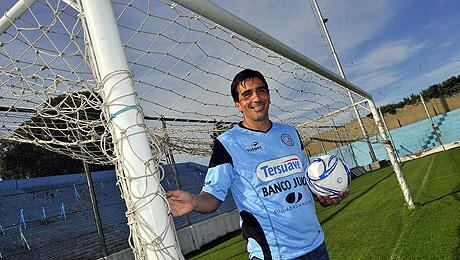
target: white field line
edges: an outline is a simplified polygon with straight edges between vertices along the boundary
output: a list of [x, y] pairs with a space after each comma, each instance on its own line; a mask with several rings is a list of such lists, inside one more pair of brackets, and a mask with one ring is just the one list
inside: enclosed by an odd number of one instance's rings
[[431, 170], [436, 154], [434, 154], [431, 159], [429, 166], [422, 181], [422, 183], [417, 192], [416, 197], [415, 195], [415, 199], [416, 201], [420, 193], [423, 189], [428, 179], [429, 173], [430, 175]]
[[440, 180], [438, 179], [448, 178], [453, 176], [457, 176], [459, 174], [451, 174], [453, 175], [449, 175], [435, 178], [429, 180], [431, 181]]
[[[398, 250], [403, 237], [407, 231], [406, 232], [409, 220], [405, 222], [403, 221], [404, 222], [402, 230], [400, 235], [394, 247], [390, 256], [390, 259], [396, 259], [397, 255], [396, 254]], [[437, 155], [433, 155], [430, 162], [429, 167], [428, 167], [423, 179], [422, 182], [421, 186], [419, 188], [415, 197], [415, 201], [417, 199], [420, 193], [423, 189], [428, 179], [429, 173], [430, 175], [431, 169], [434, 161], [434, 157]]]

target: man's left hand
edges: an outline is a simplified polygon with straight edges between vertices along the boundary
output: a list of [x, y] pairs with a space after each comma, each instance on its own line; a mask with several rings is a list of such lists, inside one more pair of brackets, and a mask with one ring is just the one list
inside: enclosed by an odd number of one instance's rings
[[316, 200], [324, 207], [328, 206], [335, 205], [341, 202], [344, 198], [348, 196], [349, 192], [347, 189], [346, 191], [340, 192], [338, 196], [322, 196], [318, 195], [316, 196]]

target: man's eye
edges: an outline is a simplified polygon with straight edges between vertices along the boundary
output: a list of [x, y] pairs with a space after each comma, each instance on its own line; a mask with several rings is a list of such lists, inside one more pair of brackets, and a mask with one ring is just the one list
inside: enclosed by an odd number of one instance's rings
[[244, 97], [248, 97], [251, 96], [252, 93], [250, 92], [245, 92], [241, 95]]
[[256, 90], [258, 91], [256, 92], [263, 93], [267, 93], [267, 89], [265, 88], [261, 88]]

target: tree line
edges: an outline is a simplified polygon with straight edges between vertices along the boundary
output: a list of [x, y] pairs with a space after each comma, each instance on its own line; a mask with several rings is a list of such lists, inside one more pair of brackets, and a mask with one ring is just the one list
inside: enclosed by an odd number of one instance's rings
[[[426, 101], [433, 98], [446, 98], [454, 95], [460, 93], [460, 75], [454, 76], [446, 80], [441, 83], [432, 85], [425, 89], [420, 92], [422, 96]], [[403, 100], [397, 103], [391, 104], [386, 105], [381, 107], [381, 110], [384, 115], [386, 113], [395, 114], [398, 108], [402, 108], [407, 105], [415, 104], [420, 101], [419, 94], [412, 94], [407, 97], [403, 98]]]

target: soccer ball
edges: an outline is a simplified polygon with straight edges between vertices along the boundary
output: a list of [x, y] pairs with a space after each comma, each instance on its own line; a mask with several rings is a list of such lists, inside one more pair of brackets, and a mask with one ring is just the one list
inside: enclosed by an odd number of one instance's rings
[[349, 185], [350, 179], [350, 173], [347, 167], [340, 158], [332, 155], [324, 155], [318, 157], [312, 162], [308, 168], [306, 175], [308, 187], [309, 187], [311, 191], [317, 195], [324, 196], [330, 196], [334, 197], [338, 195], [341, 191], [347, 190]]

